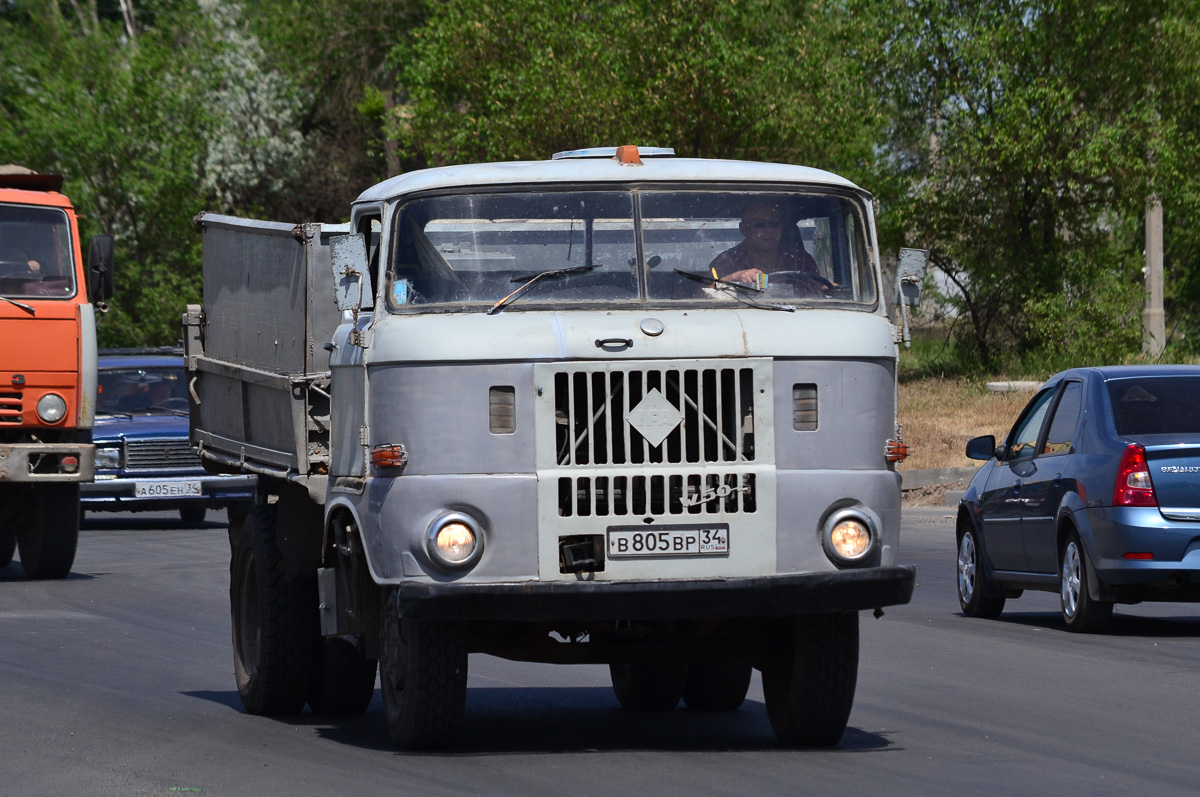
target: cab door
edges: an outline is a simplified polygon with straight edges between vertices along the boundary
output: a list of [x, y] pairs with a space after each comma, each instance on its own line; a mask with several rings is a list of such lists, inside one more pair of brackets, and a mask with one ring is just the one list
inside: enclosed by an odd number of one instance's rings
[[995, 465], [981, 498], [983, 539], [986, 555], [994, 568], [1000, 570], [1026, 572], [1028, 568], [1021, 526], [1026, 495], [1025, 481], [1036, 471], [1033, 461], [1049, 406], [1056, 393], [1055, 388], [1048, 388], [1035, 395], [1022, 413], [1006, 440], [1003, 459]]

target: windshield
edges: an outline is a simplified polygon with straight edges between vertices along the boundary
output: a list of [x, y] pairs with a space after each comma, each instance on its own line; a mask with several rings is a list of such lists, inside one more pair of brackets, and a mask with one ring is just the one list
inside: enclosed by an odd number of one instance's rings
[[850, 197], [829, 193], [695, 190], [658, 190], [607, 190], [488, 193], [422, 198], [405, 203], [396, 217], [385, 295], [392, 311], [450, 310], [479, 303], [492, 312], [501, 308], [572, 304], [613, 306], [624, 303], [689, 304], [741, 303], [785, 307], [831, 302], [873, 308], [877, 292], [866, 243], [866, 226], [861, 205]]
[[69, 297], [75, 294], [73, 256], [68, 218], [64, 212], [57, 209], [7, 205], [0, 205], [0, 295], [8, 297]]
[[188, 411], [188, 404], [183, 366], [171, 367], [156, 367], [100, 368], [98, 376], [97, 412], [103, 414], [166, 411]]

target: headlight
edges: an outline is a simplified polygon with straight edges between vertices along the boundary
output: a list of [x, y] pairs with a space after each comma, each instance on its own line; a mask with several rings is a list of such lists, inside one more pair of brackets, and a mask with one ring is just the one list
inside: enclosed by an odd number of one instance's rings
[[120, 447], [108, 446], [110, 447], [97, 447], [95, 454], [95, 467], [98, 469], [119, 469], [121, 464], [121, 451]]
[[856, 511], [851, 507], [834, 512], [825, 522], [822, 535], [822, 543], [827, 554], [835, 563], [846, 565], [862, 562], [874, 550], [877, 533], [875, 523], [867, 514]]
[[452, 512], [441, 515], [430, 524], [427, 540], [427, 549], [434, 562], [444, 567], [459, 569], [467, 567], [477, 561], [482, 552], [483, 542], [481, 530], [475, 520], [466, 514], [458, 512]]
[[63, 419], [65, 415], [67, 407], [65, 400], [60, 396], [52, 392], [41, 397], [38, 401], [36, 407], [36, 412], [41, 421], [48, 424], [52, 424], [57, 423]]

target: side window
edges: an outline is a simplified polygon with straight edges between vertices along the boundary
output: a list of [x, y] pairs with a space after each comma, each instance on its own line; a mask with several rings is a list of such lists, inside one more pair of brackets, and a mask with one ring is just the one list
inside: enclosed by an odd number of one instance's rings
[[1057, 389], [1049, 389], [1040, 393], [1032, 399], [1008, 438], [1008, 452], [1006, 456], [1007, 461], [1032, 458], [1037, 450], [1037, 441], [1048, 409]]
[[373, 290], [373, 295], [378, 296], [380, 284], [379, 273], [381, 226], [380, 215], [368, 215], [360, 218], [356, 232], [364, 235], [367, 248], [370, 278]]
[[1071, 453], [1075, 433], [1082, 408], [1082, 384], [1076, 380], [1066, 384], [1053, 416], [1043, 449], [1043, 454], [1049, 455]]

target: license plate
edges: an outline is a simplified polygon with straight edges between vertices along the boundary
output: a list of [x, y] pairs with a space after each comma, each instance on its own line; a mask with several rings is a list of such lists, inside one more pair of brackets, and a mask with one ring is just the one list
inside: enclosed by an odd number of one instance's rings
[[142, 498], [190, 497], [202, 495], [202, 486], [199, 480], [192, 481], [142, 482], [135, 483], [135, 497]]
[[626, 527], [608, 529], [608, 557], [613, 558], [650, 556], [655, 557], [721, 555], [727, 555], [729, 547], [729, 526], [724, 524], [715, 524], [710, 526]]

